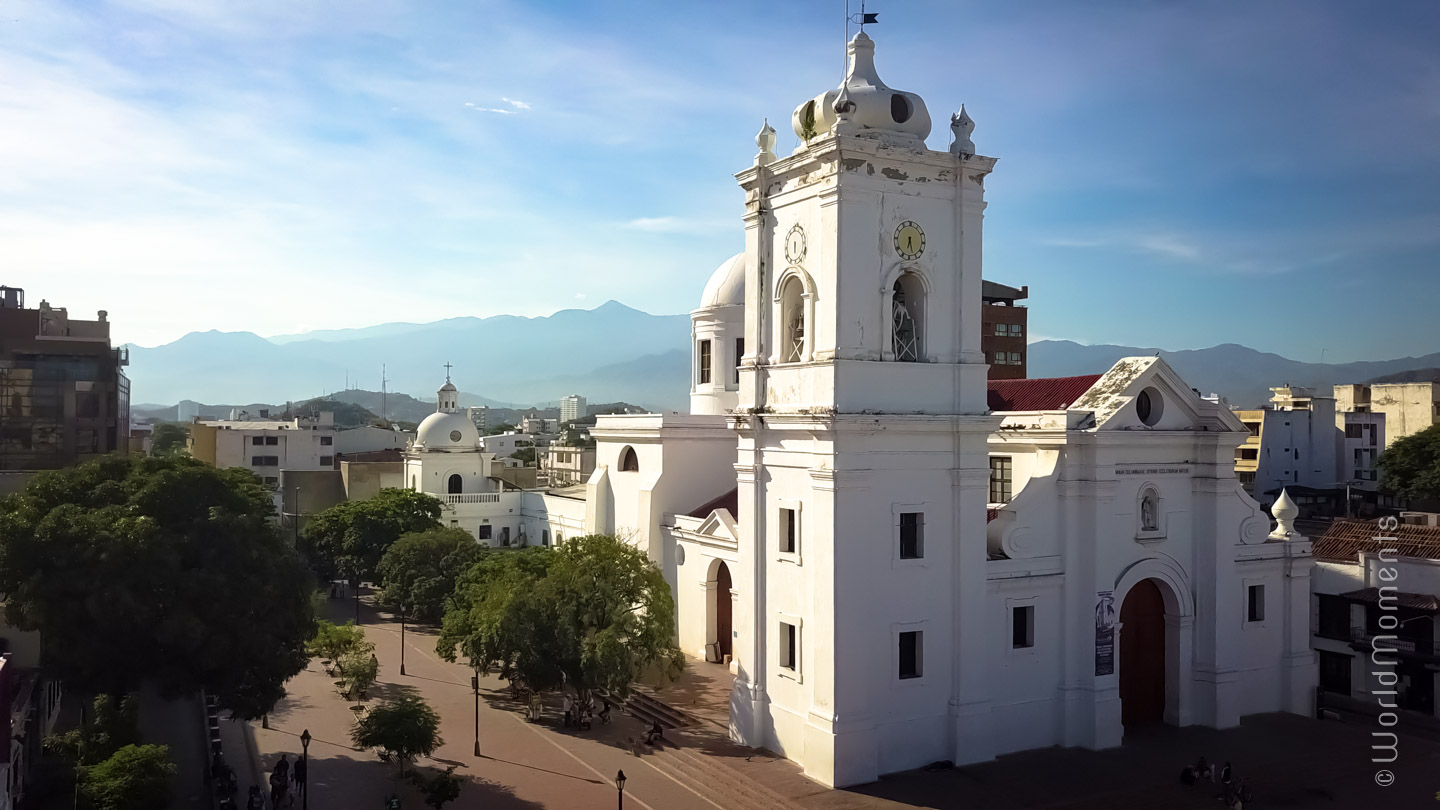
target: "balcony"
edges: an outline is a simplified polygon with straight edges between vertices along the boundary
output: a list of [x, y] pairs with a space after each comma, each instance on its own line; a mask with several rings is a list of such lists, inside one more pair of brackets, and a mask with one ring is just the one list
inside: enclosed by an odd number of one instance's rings
[[501, 493], [462, 493], [460, 494], [450, 494], [439, 496], [444, 504], [448, 505], [465, 504], [500, 504]]
[[1440, 659], [1436, 652], [1436, 644], [1432, 639], [1373, 631], [1366, 628], [1352, 628], [1350, 641], [1352, 648], [1365, 651], [1372, 649], [1372, 639], [1378, 636], [1391, 636], [1381, 640], [1375, 648], [1382, 652], [1392, 650], [1400, 656], [1430, 659]]

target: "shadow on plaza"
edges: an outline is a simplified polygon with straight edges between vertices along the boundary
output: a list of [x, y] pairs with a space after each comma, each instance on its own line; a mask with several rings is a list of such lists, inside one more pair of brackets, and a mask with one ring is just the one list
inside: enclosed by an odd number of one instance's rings
[[[331, 808], [380, 808], [391, 794], [400, 796], [404, 807], [424, 807], [423, 798], [419, 790], [399, 777], [397, 767], [362, 755], [357, 758], [328, 758], [322, 761], [313, 760], [308, 780], [312, 790], [316, 792], [316, 810]], [[454, 772], [463, 780], [459, 798], [450, 806], [462, 810], [466, 808], [485, 808], [489, 810], [531, 810], [542, 805], [519, 797], [507, 786], [469, 774], [458, 769]], [[357, 786], [375, 785], [375, 770], [382, 767], [387, 771], [386, 783], [373, 795], [365, 795], [366, 788]], [[423, 762], [409, 769], [430, 776], [445, 770]]]

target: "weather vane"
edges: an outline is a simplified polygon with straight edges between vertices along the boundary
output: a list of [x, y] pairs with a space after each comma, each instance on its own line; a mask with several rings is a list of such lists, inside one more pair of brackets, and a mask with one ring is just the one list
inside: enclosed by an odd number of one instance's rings
[[[845, 13], [845, 40], [848, 52], [849, 32], [849, 25], [853, 23], [858, 24], [862, 33], [866, 24], [878, 24], [878, 13], [868, 13], [864, 11], [864, 0], [861, 3], [861, 12], [852, 15], [849, 10], [849, 0], [846, 0]], [[848, 54], [842, 66], [842, 79], [848, 72]]]

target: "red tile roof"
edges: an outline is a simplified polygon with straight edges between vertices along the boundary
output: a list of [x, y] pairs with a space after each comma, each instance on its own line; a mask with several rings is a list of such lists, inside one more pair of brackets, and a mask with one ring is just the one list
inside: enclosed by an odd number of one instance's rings
[[[1393, 595], [1398, 606], [1418, 611], [1433, 613], [1440, 613], [1440, 599], [1433, 595], [1394, 591]], [[1363, 604], [1380, 604], [1380, 589], [1375, 587], [1363, 589], [1340, 594], [1340, 597]]]
[[1098, 381], [1102, 375], [1096, 374], [1070, 377], [1008, 380], [991, 380], [988, 384], [988, 406], [993, 411], [1032, 411], [1063, 410], [1076, 401]]
[[738, 486], [721, 495], [688, 513], [688, 517], [706, 518], [714, 511], [718, 509], [727, 509], [733, 518], [738, 518]]
[[[1335, 562], [1356, 563], [1358, 552], [1365, 551], [1376, 553], [1385, 548], [1396, 550], [1396, 556], [1423, 559], [1440, 559], [1440, 527], [1401, 524], [1394, 530], [1382, 532], [1374, 521], [1335, 519], [1322, 535], [1313, 539], [1312, 552], [1315, 559]], [[1375, 538], [1383, 536], [1389, 538], [1383, 544]]]

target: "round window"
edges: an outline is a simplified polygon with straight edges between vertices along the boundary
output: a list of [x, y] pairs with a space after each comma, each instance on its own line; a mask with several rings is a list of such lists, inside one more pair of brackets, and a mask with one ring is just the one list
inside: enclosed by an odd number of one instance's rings
[[910, 100], [902, 94], [897, 93], [892, 95], [891, 100], [891, 107], [892, 119], [897, 123], [903, 124], [910, 119], [913, 114], [913, 106]]
[[1158, 423], [1163, 413], [1163, 400], [1159, 392], [1152, 388], [1148, 388], [1141, 391], [1135, 400], [1136, 413], [1141, 422], [1148, 426], [1153, 426]]
[[457, 430], [452, 430], [449, 435], [450, 441], [458, 443], [462, 438], [462, 433]]

